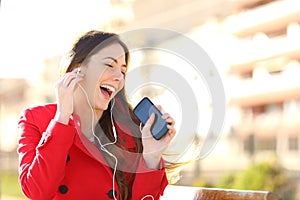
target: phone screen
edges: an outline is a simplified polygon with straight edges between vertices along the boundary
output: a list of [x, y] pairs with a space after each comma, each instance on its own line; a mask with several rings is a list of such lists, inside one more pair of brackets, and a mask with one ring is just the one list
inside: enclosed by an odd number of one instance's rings
[[155, 113], [155, 119], [153, 124], [151, 128], [151, 132], [154, 138], [158, 140], [160, 139], [167, 133], [168, 129], [167, 127], [168, 123], [164, 120], [163, 120], [161, 116], [162, 116], [161, 112], [157, 109], [157, 107], [153, 104], [149, 98], [145, 97], [137, 104], [133, 111], [136, 116], [142, 123], [144, 125], [150, 117], [151, 113]]

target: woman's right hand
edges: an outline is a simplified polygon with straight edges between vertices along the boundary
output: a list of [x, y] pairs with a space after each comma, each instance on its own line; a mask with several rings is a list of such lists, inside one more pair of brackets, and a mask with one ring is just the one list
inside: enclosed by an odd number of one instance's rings
[[63, 75], [56, 83], [55, 86], [55, 90], [57, 105], [57, 109], [56, 114], [54, 118], [54, 120], [64, 124], [68, 124], [69, 120], [70, 117], [73, 112], [73, 96], [77, 83], [81, 81], [85, 75], [81, 73], [77, 73], [79, 69], [77, 69]]

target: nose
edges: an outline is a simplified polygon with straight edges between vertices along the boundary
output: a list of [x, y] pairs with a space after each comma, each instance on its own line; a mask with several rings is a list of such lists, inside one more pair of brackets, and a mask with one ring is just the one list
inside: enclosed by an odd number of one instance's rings
[[120, 81], [124, 79], [124, 76], [121, 70], [117, 69], [116, 69], [114, 70], [113, 71], [113, 79], [116, 81]]

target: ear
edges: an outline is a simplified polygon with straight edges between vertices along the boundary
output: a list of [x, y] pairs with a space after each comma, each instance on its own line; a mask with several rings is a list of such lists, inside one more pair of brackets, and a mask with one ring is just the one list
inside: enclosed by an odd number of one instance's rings
[[78, 67], [77, 67], [76, 71], [77, 69], [76, 75], [76, 79], [79, 74], [80, 74], [81, 70], [80, 66]]

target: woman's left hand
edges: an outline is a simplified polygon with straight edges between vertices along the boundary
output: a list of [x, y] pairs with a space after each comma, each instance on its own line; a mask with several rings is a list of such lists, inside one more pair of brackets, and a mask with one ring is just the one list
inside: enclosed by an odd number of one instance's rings
[[[152, 135], [150, 129], [153, 124], [155, 118], [155, 114], [152, 114], [144, 126], [142, 130], [143, 155], [144, 159], [146, 163], [149, 168], [154, 168], [158, 169], [159, 168], [159, 164], [163, 153], [166, 149], [173, 139], [176, 133], [176, 130], [174, 126], [175, 124], [175, 120], [167, 113], [163, 113], [162, 118], [170, 125], [166, 126], [168, 127], [168, 131], [160, 140], [156, 140]], [[158, 108], [161, 112], [162, 110], [161, 106], [158, 106]]]

